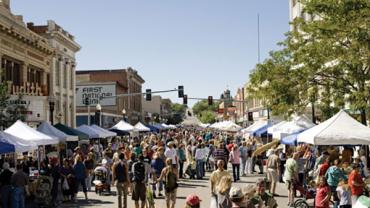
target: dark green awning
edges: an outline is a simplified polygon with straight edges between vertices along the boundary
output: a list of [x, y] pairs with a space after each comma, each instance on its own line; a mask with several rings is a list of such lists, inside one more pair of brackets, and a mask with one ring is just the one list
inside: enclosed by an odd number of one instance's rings
[[89, 136], [86, 134], [82, 132], [67, 126], [59, 123], [57, 124], [55, 124], [54, 127], [67, 134], [70, 135], [78, 136], [79, 140], [89, 140]]

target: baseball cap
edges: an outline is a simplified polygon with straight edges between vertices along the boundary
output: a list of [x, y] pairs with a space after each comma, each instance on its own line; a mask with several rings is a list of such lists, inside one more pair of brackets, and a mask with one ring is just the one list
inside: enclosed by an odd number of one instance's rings
[[194, 206], [200, 204], [201, 200], [200, 199], [197, 195], [193, 194], [192, 194], [188, 196], [187, 196], [186, 200], [186, 204], [191, 205], [189, 206]]
[[242, 192], [241, 188], [237, 187], [232, 187], [230, 190], [229, 194], [231, 199], [238, 199], [243, 197], [244, 195]]

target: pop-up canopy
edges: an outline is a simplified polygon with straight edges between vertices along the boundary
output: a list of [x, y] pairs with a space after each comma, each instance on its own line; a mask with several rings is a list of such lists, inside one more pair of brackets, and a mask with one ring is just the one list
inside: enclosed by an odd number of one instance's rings
[[98, 126], [94, 124], [95, 125], [91, 125], [90, 127], [104, 134], [104, 138], [117, 136], [117, 133], [115, 132], [110, 131], [100, 127], [101, 126]]
[[0, 131], [0, 142], [7, 143], [14, 145], [15, 149], [15, 151], [21, 153], [30, 151], [36, 148], [36, 145], [31, 142], [23, 140], [24, 139], [19, 138], [7, 133], [3, 132]]
[[37, 129], [37, 131], [41, 132], [45, 134], [59, 139], [60, 142], [73, 141], [78, 141], [78, 137], [76, 136], [68, 135], [56, 128], [47, 122], [45, 120]]
[[57, 124], [55, 124], [54, 127], [65, 133], [69, 135], [78, 136], [79, 140], [88, 140], [89, 138], [90, 137], [86, 134], [75, 129], [69, 127], [59, 123]]
[[5, 132], [34, 144], [38, 146], [41, 145], [48, 145], [57, 144], [59, 143], [59, 139], [52, 137], [51, 137], [36, 130], [23, 123], [23, 122], [19, 120], [16, 122], [11, 126], [7, 129], [6, 128]]
[[370, 145], [370, 128], [360, 123], [354, 119], [343, 110], [341, 110], [335, 115], [331, 118], [318, 125], [311, 128], [305, 131], [298, 135], [298, 142], [307, 143], [317, 145]]
[[117, 130], [129, 132], [134, 130], [134, 127], [130, 124], [122, 120], [121, 121], [116, 124], [116, 125], [111, 128], [112, 129], [117, 129]]
[[315, 124], [311, 122], [312, 121], [305, 116], [303, 115], [299, 116], [294, 116], [292, 120], [288, 122], [286, 122], [279, 126], [275, 128], [272, 134], [273, 136], [273, 138], [280, 139], [292, 134], [298, 133], [313, 127]]
[[261, 129], [266, 128], [266, 132], [267, 130], [266, 126], [267, 127], [269, 126], [269, 122], [266, 120], [259, 120], [257, 121], [248, 127], [244, 129], [241, 130], [242, 133], [245, 138], [250, 137], [248, 136], [253, 136], [255, 132], [256, 132]]
[[95, 138], [104, 138], [105, 134], [101, 132], [100, 132], [89, 126], [85, 125], [82, 125], [76, 128], [77, 130], [82, 132], [88, 135], [90, 139]]
[[151, 129], [145, 126], [145, 125], [140, 122], [139, 122], [134, 126], [135, 130], [135, 131], [142, 132], [149, 132], [150, 130]]
[[1, 142], [0, 143], [0, 154], [3, 154], [15, 152], [15, 146], [9, 143]]

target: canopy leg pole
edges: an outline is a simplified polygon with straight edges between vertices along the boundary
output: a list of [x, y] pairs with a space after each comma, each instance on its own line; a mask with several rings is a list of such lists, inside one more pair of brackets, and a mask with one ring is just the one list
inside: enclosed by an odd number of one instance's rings
[[40, 175], [41, 164], [40, 163], [41, 156], [40, 158], [40, 146], [38, 146], [37, 151], [38, 165], [38, 169]]

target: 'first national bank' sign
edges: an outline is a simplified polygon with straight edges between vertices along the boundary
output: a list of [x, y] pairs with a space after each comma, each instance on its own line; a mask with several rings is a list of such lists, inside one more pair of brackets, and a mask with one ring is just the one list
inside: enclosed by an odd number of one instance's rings
[[[96, 106], [99, 102], [101, 106], [115, 106], [116, 104], [116, 98], [111, 96], [116, 96], [116, 85], [114, 84], [96, 84], [88, 85], [84, 84], [86, 85], [77, 85], [76, 88], [76, 105], [81, 107], [86, 105], [85, 101], [87, 96], [89, 98], [90, 106]], [[106, 97], [111, 97], [109, 98]]]

